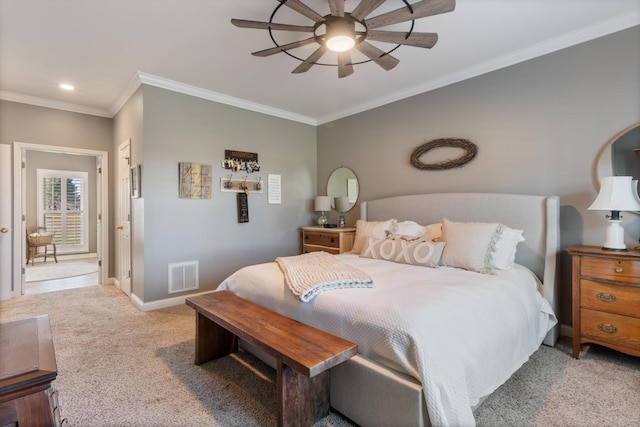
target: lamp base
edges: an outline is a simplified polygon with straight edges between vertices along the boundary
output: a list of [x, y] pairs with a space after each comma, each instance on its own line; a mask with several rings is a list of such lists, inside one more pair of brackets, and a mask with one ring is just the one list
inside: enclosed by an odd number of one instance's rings
[[317, 221], [318, 225], [323, 226], [328, 222], [328, 218], [325, 216], [324, 212], [321, 212], [321, 214], [318, 218]]
[[606, 230], [606, 239], [602, 249], [612, 251], [628, 251], [624, 242], [624, 230], [621, 225], [621, 220], [617, 219], [609, 219], [609, 225]]

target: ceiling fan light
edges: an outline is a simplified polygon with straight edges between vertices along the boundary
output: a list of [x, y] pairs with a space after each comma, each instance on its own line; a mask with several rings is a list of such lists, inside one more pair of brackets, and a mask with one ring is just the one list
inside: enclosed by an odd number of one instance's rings
[[344, 52], [350, 50], [355, 44], [355, 25], [354, 21], [339, 17], [329, 17], [326, 22], [326, 31], [325, 44], [328, 49], [337, 52]]
[[343, 35], [337, 35], [330, 38], [327, 38], [326, 43], [327, 48], [335, 52], [344, 52], [350, 50], [355, 44], [355, 40], [349, 36]]

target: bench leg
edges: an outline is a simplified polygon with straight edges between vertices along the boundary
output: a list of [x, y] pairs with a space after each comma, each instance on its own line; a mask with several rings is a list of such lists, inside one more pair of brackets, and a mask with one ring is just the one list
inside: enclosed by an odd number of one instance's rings
[[225, 356], [238, 350], [238, 340], [236, 336], [215, 323], [203, 315], [197, 312], [196, 317], [195, 357], [195, 364], [199, 365], [214, 359]]
[[297, 426], [311, 426], [315, 421], [328, 415], [330, 410], [329, 391], [329, 383], [330, 379], [329, 370], [323, 372], [311, 378], [297, 372], [278, 359], [276, 383], [278, 427]]

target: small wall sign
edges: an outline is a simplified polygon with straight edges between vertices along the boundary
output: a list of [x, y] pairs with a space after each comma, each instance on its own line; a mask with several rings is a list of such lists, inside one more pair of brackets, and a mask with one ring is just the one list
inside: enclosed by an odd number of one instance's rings
[[238, 223], [245, 223], [249, 222], [248, 198], [246, 193], [237, 193], [237, 207]]

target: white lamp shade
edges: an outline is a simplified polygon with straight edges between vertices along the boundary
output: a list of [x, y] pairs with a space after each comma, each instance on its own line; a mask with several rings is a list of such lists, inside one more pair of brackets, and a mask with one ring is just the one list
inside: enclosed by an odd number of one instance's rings
[[314, 209], [315, 211], [320, 212], [326, 212], [330, 211], [331, 207], [331, 201], [329, 196], [318, 196], [315, 198]]
[[588, 209], [593, 210], [620, 211], [636, 211], [640, 210], [640, 203], [638, 200], [637, 190], [632, 185], [632, 176], [614, 176], [612, 177], [606, 177], [602, 178], [601, 187], [598, 195], [596, 199]]

